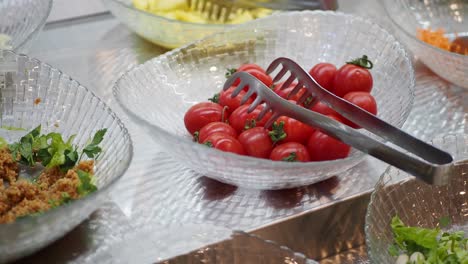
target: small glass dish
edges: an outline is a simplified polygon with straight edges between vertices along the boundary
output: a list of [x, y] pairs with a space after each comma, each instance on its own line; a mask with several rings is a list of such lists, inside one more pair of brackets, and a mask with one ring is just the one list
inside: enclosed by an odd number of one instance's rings
[[374, 88], [372, 92], [379, 108], [379, 117], [398, 127], [402, 126], [409, 114], [413, 104], [414, 74], [411, 62], [404, 49], [395, 38], [372, 21], [351, 15], [327, 11], [305, 11], [301, 12], [283, 12], [239, 26], [229, 31], [216, 34], [194, 43], [151, 60], [130, 70], [117, 81], [114, 87], [114, 93], [118, 101], [127, 111], [155, 140], [165, 151], [190, 168], [201, 174], [226, 183], [248, 188], [263, 189], [276, 189], [297, 187], [318, 182], [336, 175], [354, 166], [363, 160], [364, 154], [353, 149], [349, 158], [331, 161], [299, 163], [277, 162], [222, 152], [193, 142], [183, 123], [185, 112], [195, 103], [205, 101], [219, 91], [226, 80], [225, 73], [227, 68], [237, 67], [244, 63], [251, 62], [265, 67], [275, 59], [282, 56], [291, 58], [307, 69], [320, 62], [331, 62], [339, 67], [349, 60], [366, 54], [374, 63], [374, 67], [371, 71], [374, 79]]
[[375, 188], [367, 211], [365, 231], [369, 257], [372, 263], [395, 263], [396, 258], [389, 253], [389, 248], [393, 243], [393, 236], [390, 224], [392, 219], [396, 214], [406, 225], [430, 228], [438, 227], [441, 219], [449, 217], [450, 226], [443, 228], [450, 230], [464, 230], [468, 234], [468, 191], [468, 134], [449, 134], [433, 140], [432, 144], [451, 153], [460, 164], [447, 186], [434, 186], [426, 184], [395, 168], [391, 167], [382, 175]]
[[382, 1], [387, 13], [394, 25], [398, 30], [399, 35], [404, 43], [407, 44], [411, 51], [428, 67], [439, 76], [461, 87], [468, 88], [467, 74], [468, 72], [468, 55], [463, 55], [441, 49], [426, 43], [417, 38], [417, 28], [435, 30], [440, 28], [445, 30], [447, 37], [452, 41], [457, 35], [461, 37], [468, 37], [468, 2], [465, 0], [434, 0], [430, 1], [408, 0], [398, 0], [396, 1]]
[[53, 2], [52, 0], [2, 0], [0, 3], [0, 49], [7, 49], [22, 53], [26, 52], [34, 39], [42, 29], [51, 11]]
[[[59, 132], [66, 138], [76, 133], [73, 143], [82, 147], [94, 134], [98, 129], [107, 128], [107, 132], [101, 144], [103, 151], [95, 165], [95, 179], [98, 190], [81, 199], [76, 200], [53, 209], [37, 216], [26, 217], [7, 224], [0, 224], [0, 263], [7, 262], [32, 253], [59, 238], [83, 221], [105, 201], [110, 188], [126, 171], [132, 158], [132, 145], [129, 133], [122, 123], [107, 105], [86, 88], [60, 71], [25, 55], [18, 55], [11, 51], [0, 50], [0, 109], [2, 114], [0, 118], [0, 135], [8, 142], [13, 142], [38, 125], [42, 125], [42, 133]], [[10, 129], [12, 127], [26, 130]]]

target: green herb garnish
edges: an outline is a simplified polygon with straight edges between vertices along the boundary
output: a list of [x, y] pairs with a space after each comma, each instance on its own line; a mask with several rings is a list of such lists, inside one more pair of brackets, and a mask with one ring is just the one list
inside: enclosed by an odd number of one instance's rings
[[81, 170], [78, 170], [76, 171], [80, 180], [80, 185], [79, 185], [77, 190], [81, 197], [89, 194], [97, 190], [97, 188], [95, 184], [94, 186], [93, 179], [93, 175]]

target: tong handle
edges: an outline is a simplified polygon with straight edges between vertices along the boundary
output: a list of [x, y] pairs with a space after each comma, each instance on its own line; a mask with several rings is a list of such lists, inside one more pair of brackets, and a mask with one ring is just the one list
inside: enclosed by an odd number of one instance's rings
[[[448, 178], [450, 171], [453, 167], [451, 162], [440, 165], [436, 164], [432, 164], [426, 161], [416, 158], [365, 135], [352, 128], [321, 114], [311, 111], [281, 98], [272, 91], [264, 91], [271, 94], [269, 97], [270, 104], [278, 106], [281, 105], [277, 110], [283, 114], [300, 121], [311, 126], [319, 128], [331, 136], [361, 151], [413, 175], [429, 184], [442, 185], [448, 183]], [[428, 144], [430, 146], [429, 150], [437, 153], [443, 156], [447, 156], [451, 158], [451, 155]], [[264, 86], [264, 90], [269, 90], [266, 86], [257, 82]]]

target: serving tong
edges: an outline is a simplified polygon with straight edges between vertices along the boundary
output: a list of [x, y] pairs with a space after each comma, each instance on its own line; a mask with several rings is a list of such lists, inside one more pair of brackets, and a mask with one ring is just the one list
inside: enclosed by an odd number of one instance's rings
[[[272, 111], [272, 115], [265, 124], [265, 128], [269, 128], [279, 116], [287, 116], [319, 129], [325, 133], [363, 152], [413, 175], [429, 184], [444, 185], [448, 183], [450, 176], [454, 169], [453, 158], [450, 154], [439, 149], [412, 136], [351, 103], [337, 96], [320, 86], [305, 70], [292, 60], [287, 58], [278, 58], [269, 65], [267, 73], [271, 75], [279, 66], [283, 66], [273, 79], [273, 83], [279, 81], [289, 72], [289, 77], [281, 87], [288, 87], [297, 79], [297, 86], [288, 94], [289, 98], [303, 88], [307, 90], [299, 99], [296, 104], [282, 98], [260, 81], [248, 73], [244, 72], [236, 72], [225, 83], [223, 89], [226, 90], [233, 86], [234, 82], [240, 78], [240, 82], [232, 93], [232, 97], [236, 96], [244, 89], [248, 90], [241, 100], [242, 105], [255, 93], [257, 96], [247, 110], [251, 113], [258, 105], [265, 104], [262, 110], [257, 117], [257, 120], [261, 120], [267, 112]], [[401, 150], [361, 133], [357, 130], [328, 117], [297, 105], [305, 101], [311, 95], [314, 101], [320, 100], [349, 120], [377, 136], [403, 149]]]

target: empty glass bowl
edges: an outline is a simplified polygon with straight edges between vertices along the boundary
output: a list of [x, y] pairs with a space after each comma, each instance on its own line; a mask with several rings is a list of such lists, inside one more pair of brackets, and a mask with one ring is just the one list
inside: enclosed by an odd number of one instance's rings
[[52, 0], [2, 0], [0, 3], [0, 49], [10, 49], [19, 52], [26, 52], [32, 41], [42, 29], [48, 17], [52, 7]]
[[377, 184], [369, 205], [366, 220], [366, 242], [371, 263], [395, 263], [396, 258], [389, 254], [389, 246], [394, 242], [390, 224], [392, 218], [397, 214], [406, 225], [430, 228], [438, 227], [440, 219], [449, 217], [451, 225], [446, 229], [463, 229], [468, 235], [468, 180], [467, 176], [468, 170], [468, 135], [458, 134], [451, 134], [433, 140], [433, 144], [452, 154], [456, 160], [462, 163], [455, 172], [447, 186], [434, 186], [426, 184], [393, 167], [389, 168], [381, 177]]
[[398, 0], [396, 1], [382, 1], [386, 11], [393, 23], [398, 29], [399, 34], [403, 42], [408, 45], [411, 50], [424, 64], [441, 77], [461, 87], [468, 88], [467, 74], [468, 72], [468, 55], [462, 55], [437, 48], [422, 41], [417, 38], [417, 29], [419, 28], [435, 30], [439, 28], [444, 29], [448, 38], [453, 39], [457, 35], [461, 37], [468, 37], [468, 2], [465, 0], [433, 0], [429, 1], [409, 0]]
[[73, 142], [82, 147], [98, 129], [107, 128], [107, 132], [102, 143], [103, 152], [95, 164], [95, 179], [98, 190], [90, 195], [46, 212], [38, 216], [23, 218], [9, 224], [0, 224], [0, 262], [5, 262], [31, 253], [43, 247], [65, 234], [85, 219], [105, 201], [111, 186], [122, 176], [128, 167], [132, 157], [132, 143], [127, 130], [113, 112], [97, 97], [89, 90], [58, 70], [36, 60], [23, 55], [17, 55], [10, 51], [0, 51], [0, 109], [2, 114], [0, 118], [0, 136], [11, 142], [16, 141], [28, 131], [8, 130], [2, 128], [11, 127], [22, 128], [29, 130], [41, 124], [43, 133], [55, 131], [61, 133], [66, 138], [74, 134], [78, 135]]
[[193, 142], [184, 125], [184, 113], [195, 103], [205, 101], [219, 91], [226, 80], [225, 73], [227, 68], [237, 67], [246, 62], [256, 63], [265, 67], [279, 56], [290, 57], [308, 70], [318, 62], [331, 62], [339, 67], [349, 60], [367, 54], [375, 64], [371, 71], [374, 79], [374, 88], [372, 92], [377, 101], [379, 109], [379, 117], [398, 127], [403, 125], [412, 107], [413, 99], [414, 76], [411, 62], [402, 46], [386, 31], [371, 21], [351, 15], [324, 11], [282, 12], [280, 13], [239, 26], [232, 30], [216, 34], [182, 48], [153, 59], [132, 69], [117, 81], [114, 88], [114, 93], [118, 101], [142, 127], [146, 129], [165, 150], [178, 160], [199, 173], [223, 182], [249, 188], [266, 189], [288, 188], [306, 185], [324, 180], [348, 169], [360, 162], [364, 155], [360, 152], [353, 150], [348, 158], [334, 161], [299, 163], [277, 162], [222, 152]]

